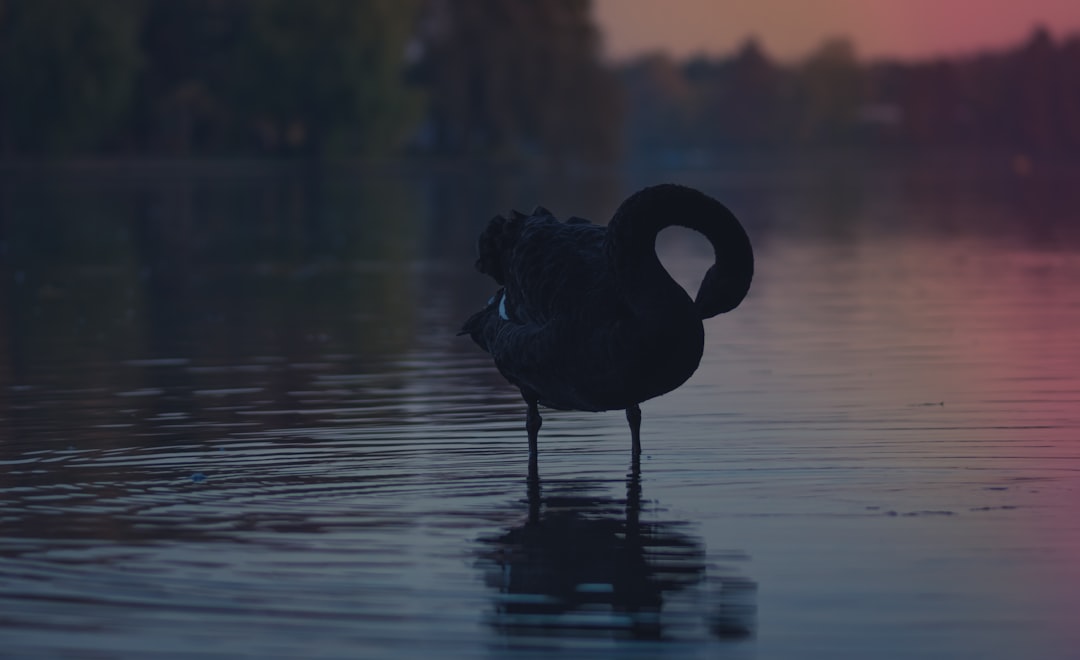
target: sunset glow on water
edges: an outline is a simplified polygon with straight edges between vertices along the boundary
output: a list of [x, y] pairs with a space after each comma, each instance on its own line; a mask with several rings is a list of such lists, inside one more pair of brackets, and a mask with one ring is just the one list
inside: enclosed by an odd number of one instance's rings
[[[2, 364], [0, 618], [8, 651], [18, 655], [243, 652], [263, 657], [448, 656], [671, 653], [692, 657], [1071, 657], [1077, 638], [1080, 460], [1079, 240], [1072, 225], [1054, 220], [1073, 204], [1067, 171], [1048, 181], [959, 177], [934, 167], [809, 170], [779, 166], [639, 174], [623, 182], [590, 180], [551, 189], [551, 210], [602, 219], [627, 191], [658, 180], [678, 180], [724, 199], [746, 224], [755, 246], [758, 274], [744, 305], [707, 323], [705, 357], [697, 373], [678, 391], [642, 404], [644, 455], [635, 475], [623, 415], [545, 411], [538, 482], [527, 481], [523, 402], [475, 347], [456, 335], [461, 320], [491, 295], [492, 285], [471, 270], [472, 241], [493, 198], [531, 202], [529, 188], [510, 178], [481, 194], [460, 179], [331, 177], [322, 192], [344, 225], [319, 224], [298, 200], [291, 215], [253, 223], [246, 235], [215, 230], [218, 214], [307, 193], [270, 175], [190, 182], [200, 213], [175, 188], [146, 179], [112, 187], [39, 178], [5, 190], [9, 233], [6, 342]], [[710, 248], [690, 233], [663, 233], [658, 252], [678, 280], [693, 288], [708, 262]], [[21, 224], [28, 217], [72, 235], [75, 209], [95, 248], [55, 259], [77, 243], [49, 244]], [[350, 235], [352, 212], [387, 224]], [[163, 253], [152, 251], [159, 231], [176, 232]], [[274, 237], [307, 226], [306, 244]], [[241, 237], [252, 249], [220, 262]]]

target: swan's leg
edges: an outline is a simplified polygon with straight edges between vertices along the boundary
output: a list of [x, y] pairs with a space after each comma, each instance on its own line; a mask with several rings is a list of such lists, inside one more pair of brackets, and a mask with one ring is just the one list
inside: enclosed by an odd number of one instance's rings
[[640, 435], [641, 413], [639, 406], [636, 404], [626, 409], [626, 417], [629, 424], [632, 438], [632, 454], [636, 457], [640, 454], [641, 450]]
[[542, 424], [542, 420], [538, 410], [537, 399], [526, 399], [528, 409], [526, 423], [526, 428], [528, 435], [530, 456], [534, 460], [538, 453], [538, 433]]

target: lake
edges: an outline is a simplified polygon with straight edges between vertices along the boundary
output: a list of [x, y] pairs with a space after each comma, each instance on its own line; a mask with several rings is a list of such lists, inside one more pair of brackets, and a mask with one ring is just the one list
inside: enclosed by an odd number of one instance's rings
[[[939, 658], [1076, 658], [1080, 639], [1080, 169], [989, 154], [902, 160], [858, 156], [747, 159], [697, 171], [627, 169], [614, 175], [534, 176], [489, 168], [434, 172], [250, 164], [10, 167], [0, 173], [0, 654], [7, 657], [510, 657]], [[621, 199], [643, 185], [671, 180], [700, 188], [726, 202], [745, 223], [755, 246], [758, 275], [739, 309], [706, 322], [706, 350], [699, 372], [679, 390], [643, 404], [642, 458], [635, 466], [623, 414], [543, 411], [538, 478], [529, 479], [523, 402], [478, 348], [455, 332], [496, 288], [472, 269], [474, 238], [491, 215], [542, 204], [561, 216], [580, 215], [604, 223]], [[678, 280], [693, 291], [709, 263], [710, 247], [690, 231], [662, 233], [657, 250]]]

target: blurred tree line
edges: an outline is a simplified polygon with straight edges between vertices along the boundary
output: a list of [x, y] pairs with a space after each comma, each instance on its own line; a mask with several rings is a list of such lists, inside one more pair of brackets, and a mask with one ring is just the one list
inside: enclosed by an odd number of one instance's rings
[[399, 80], [403, 45], [410, 35], [416, 3], [402, 0], [329, 1], [310, 3], [273, 0], [0, 0], [0, 152], [7, 155], [61, 155], [95, 153], [168, 155], [258, 153], [313, 153], [327, 148], [373, 150], [393, 141], [415, 114], [415, 102]]
[[1077, 153], [1080, 148], [1080, 34], [1056, 43], [1045, 29], [1037, 29], [1020, 47], [966, 57], [915, 62], [860, 63], [850, 40], [831, 39], [801, 62], [786, 66], [771, 59], [753, 38], [730, 57], [693, 59], [679, 63], [659, 54], [643, 57], [622, 67], [621, 74], [628, 105], [627, 134], [630, 151], [640, 155], [662, 152], [714, 152], [747, 147], [848, 146], [1010, 148], [1041, 152]]
[[591, 20], [589, 0], [214, 0], [0, 0], [0, 156], [136, 155], [157, 156], [310, 155], [382, 155], [407, 149], [445, 154], [536, 155], [590, 159], [610, 156], [620, 141], [616, 76], [599, 63], [599, 35]]
[[596, 161], [610, 158], [617, 154], [621, 138], [621, 111], [619, 83], [615, 72], [600, 63], [600, 33], [592, 22], [589, 0], [429, 0], [417, 36], [424, 55], [415, 70], [415, 79], [428, 91], [429, 109], [421, 138], [430, 149], [446, 153], [493, 153], [513, 156], [542, 154], [555, 159], [579, 158]]
[[779, 64], [752, 38], [731, 56], [677, 62], [661, 55], [646, 56], [617, 67], [603, 64], [589, 0], [9, 0], [0, 0], [0, 157], [96, 155], [120, 156], [375, 155], [410, 153], [501, 158], [606, 161], [627, 154], [644, 158], [657, 153], [715, 153], [733, 149], [847, 145], [1001, 147], [1038, 151], [1075, 150], [1080, 146], [1080, 35], [1057, 42], [1041, 28], [1017, 48], [967, 57], [916, 62], [860, 62], [849, 40], [832, 39], [799, 63]]

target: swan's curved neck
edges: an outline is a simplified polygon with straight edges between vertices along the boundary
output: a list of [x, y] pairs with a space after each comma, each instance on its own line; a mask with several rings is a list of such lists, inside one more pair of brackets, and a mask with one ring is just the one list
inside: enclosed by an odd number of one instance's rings
[[700, 318], [708, 318], [735, 308], [748, 292], [754, 269], [753, 254], [749, 239], [735, 216], [720, 202], [692, 188], [671, 184], [664, 184], [643, 189], [623, 202], [608, 225], [608, 254], [619, 284], [632, 308], [639, 302], [652, 308], [658, 300], [675, 295], [673, 288], [682, 290], [661, 265], [655, 251], [656, 237], [662, 229], [672, 226], [681, 226], [697, 231], [705, 236], [714, 248], [715, 262], [705, 275], [695, 301]]

